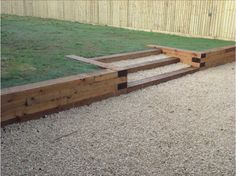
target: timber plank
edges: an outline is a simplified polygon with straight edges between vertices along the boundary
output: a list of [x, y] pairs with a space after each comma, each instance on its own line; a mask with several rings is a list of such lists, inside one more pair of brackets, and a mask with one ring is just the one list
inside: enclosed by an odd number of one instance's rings
[[[52, 105], [55, 102], [59, 102], [57, 103], [61, 105], [66, 98], [67, 102], [72, 100], [76, 101], [80, 101], [81, 99], [86, 98], [92, 95], [99, 94], [101, 92], [106, 90], [112, 86], [111, 92], [114, 92], [116, 85], [121, 84], [119, 83], [127, 82], [127, 77], [120, 77], [115, 79], [100, 81], [102, 82], [97, 82], [84, 85], [61, 89], [57, 89], [54, 91], [47, 94], [34, 96], [30, 94], [23, 98], [18, 100], [15, 100], [12, 102], [2, 104], [2, 115], [5, 116], [9, 115], [7, 116], [15, 115], [15, 112], [18, 112], [18, 116], [20, 116], [20, 111], [24, 111], [26, 109], [34, 109], [35, 105], [42, 104], [45, 108], [45, 109], [49, 108], [47, 104], [45, 103], [49, 102], [53, 102]], [[38, 109], [36, 108], [36, 110], [40, 110]]]
[[28, 120], [37, 119], [41, 117], [45, 117], [43, 116], [48, 115], [55, 113], [65, 110], [75, 107], [84, 105], [88, 105], [96, 101], [99, 101], [105, 99], [109, 97], [114, 96], [114, 94], [112, 93], [105, 93], [95, 97], [91, 97], [89, 98], [75, 103], [67, 104], [63, 106], [53, 108], [41, 111], [31, 114], [26, 114], [23, 116], [17, 116], [13, 118], [6, 119], [3, 121], [1, 121], [1, 125], [4, 126], [12, 123], [19, 122], [23, 122]]
[[47, 111], [55, 108], [57, 109], [68, 104], [74, 103], [78, 103], [87, 99], [88, 99], [105, 94], [114, 94], [118, 91], [117, 86], [118, 84], [127, 82], [127, 76], [118, 76], [118, 72], [108, 69], [104, 69], [93, 73], [78, 75], [71, 76], [47, 81], [44, 81], [27, 85], [19, 86], [14, 87], [5, 89], [1, 92], [1, 122], [10, 121], [13, 119], [25, 118], [23, 117], [40, 112]]
[[118, 61], [132, 59], [154, 55], [160, 54], [163, 52], [159, 49], [150, 49], [148, 50], [140, 51], [125, 53], [119, 54], [115, 54], [107, 56], [104, 56], [92, 58], [91, 59], [95, 61], [98, 61], [102, 62], [107, 63]]
[[206, 62], [206, 67], [212, 67], [228, 63], [230, 63], [235, 61], [235, 55], [232, 55], [228, 56], [216, 59], [215, 57], [213, 60], [206, 60], [205, 64]]
[[97, 87], [100, 85], [102, 87], [106, 87], [111, 81], [113, 85], [114, 84], [118, 84], [122, 83], [127, 82], [127, 77], [121, 77], [110, 80], [106, 80], [104, 81], [81, 85], [79, 86], [70, 87], [61, 89], [56, 89], [53, 91], [48, 92], [45, 94], [29, 94], [25, 96], [21, 96], [23, 97], [20, 99], [15, 99], [14, 101], [10, 102], [3, 103], [1, 107], [3, 112], [9, 109], [12, 111], [12, 109], [19, 107], [32, 106], [32, 105], [42, 103], [49, 100], [56, 99], [57, 99], [62, 96], [70, 96], [74, 94], [82, 95], [87, 92], [92, 91], [96, 92]]
[[211, 49], [203, 51], [205, 54], [206, 52], [206, 57], [214, 56], [224, 54], [230, 52], [235, 52], [235, 47], [236, 49], [235, 45], [230, 45], [232, 46], [229, 46], [218, 48]]
[[193, 51], [189, 50], [179, 49], [170, 47], [155, 45], [148, 45], [148, 47], [154, 48], [158, 48], [162, 50], [163, 53], [168, 55], [169, 54], [175, 55], [176, 57], [180, 56], [184, 56], [197, 57], [202, 58], [202, 53], [200, 52]]
[[153, 85], [158, 84], [171, 80], [181, 77], [187, 74], [193, 73], [199, 70], [198, 68], [190, 67], [186, 68], [185, 68], [171, 72], [162, 74], [160, 75], [154, 76], [147, 78], [136, 81], [130, 82], [128, 82], [128, 86], [127, 91], [129, 92], [134, 91], [138, 89], [144, 88]]
[[130, 65], [122, 68], [125, 70], [128, 70], [128, 73], [138, 72], [136, 71], [151, 69], [163, 66], [172, 64], [176, 63], [180, 61], [180, 59], [175, 57], [167, 57], [169, 58], [165, 58], [157, 60], [150, 61], [137, 64]]
[[[48, 95], [47, 97], [34, 97], [31, 104], [27, 106], [24, 102], [21, 106], [19, 105], [15, 107], [9, 106], [8, 108], [4, 107], [2, 107], [2, 121], [8, 120], [13, 117], [18, 117], [23, 116], [26, 114], [30, 114], [49, 109], [65, 105], [69, 103], [72, 103], [81, 101], [90, 97], [100, 96], [101, 94], [106, 93], [115, 93], [117, 88], [116, 86], [122, 79], [123, 78], [118, 78], [116, 79], [103, 82], [93, 83], [95, 84], [91, 85], [84, 86], [84, 89], [77, 92], [76, 93], [74, 89], [68, 90], [63, 90], [61, 91], [59, 90], [52, 95]], [[124, 80], [126, 81], [123, 77]]]
[[194, 57], [198, 58], [202, 58], [204, 55], [205, 54], [201, 52], [197, 52], [189, 50], [180, 49], [168, 47], [156, 45], [148, 45], [149, 47], [154, 48], [160, 48], [162, 50], [163, 54], [165, 54], [171, 57], [175, 57], [180, 58], [180, 61], [185, 64], [187, 64], [194, 67], [199, 68], [200, 66], [200, 64], [198, 63], [192, 62], [192, 58]]
[[73, 55], [68, 55], [64, 57], [66, 57], [66, 58], [75, 60], [83, 62], [90, 64], [96, 65], [97, 66], [101, 68], [106, 68], [110, 69], [114, 68], [114, 66], [110, 64], [97, 61], [92, 59], [84, 58], [79, 56]]
[[108, 69], [100, 71], [90, 74], [78, 75], [61, 78], [35, 83], [30, 84], [21, 86], [19, 86], [3, 89], [1, 93], [1, 100], [2, 104], [5, 103], [15, 101], [16, 99], [20, 99], [30, 94], [31, 96], [37, 95], [48, 94], [48, 92], [55, 91], [55, 90], [69, 87], [74, 86], [79, 86], [83, 84], [85, 84], [97, 82], [104, 80], [116, 78], [118, 73], [111, 70], [106, 70]]
[[227, 63], [229, 63], [235, 61], [235, 47], [223, 47], [222, 50], [218, 50], [214, 49], [215, 50], [210, 50], [210, 52], [208, 53], [206, 53], [206, 58], [201, 59], [206, 63], [206, 67], [211, 67], [221, 65]]
[[207, 57], [202, 59], [202, 61], [207, 62], [208, 61], [212, 61], [222, 59], [229, 57], [234, 57], [235, 56], [235, 52], [234, 51], [230, 51], [232, 52], [222, 53], [220, 54], [207, 56]]

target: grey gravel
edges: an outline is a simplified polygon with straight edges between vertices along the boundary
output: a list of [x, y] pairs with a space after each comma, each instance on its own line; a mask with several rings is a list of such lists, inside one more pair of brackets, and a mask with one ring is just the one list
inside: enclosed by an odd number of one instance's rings
[[138, 175], [169, 176], [176, 175], [195, 175], [203, 176], [208, 175], [217, 176], [223, 175], [230, 176], [235, 174], [234, 164], [234, 146], [235, 140], [234, 136], [235, 128], [234, 118], [235, 114], [235, 99], [234, 64], [228, 64], [206, 70], [155, 86], [150, 87], [131, 93], [111, 98], [85, 106], [54, 114], [41, 119], [7, 126], [1, 129], [2, 162], [1, 162], [2, 176], [23, 175]]

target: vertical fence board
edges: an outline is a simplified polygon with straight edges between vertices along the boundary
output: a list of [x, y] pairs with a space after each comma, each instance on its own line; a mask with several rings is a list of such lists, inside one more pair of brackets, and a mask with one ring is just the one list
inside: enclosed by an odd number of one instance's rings
[[51, 18], [63, 20], [77, 21], [85, 23], [109, 25], [117, 27], [132, 28], [140, 30], [160, 31], [161, 32], [200, 37], [216, 38], [221, 39], [234, 40], [235, 36], [235, 18], [236, 2], [233, 0], [207, 0], [203, 1], [195, 0], [133, 0], [1, 0], [1, 13], [40, 17], [45, 18]]

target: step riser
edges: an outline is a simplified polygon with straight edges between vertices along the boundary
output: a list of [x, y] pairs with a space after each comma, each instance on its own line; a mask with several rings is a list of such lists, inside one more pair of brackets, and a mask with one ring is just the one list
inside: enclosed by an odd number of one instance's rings
[[127, 91], [128, 93], [136, 90], [144, 88], [150, 86], [155, 85], [169, 81], [175, 79], [179, 78], [185, 75], [193, 73], [199, 70], [199, 69], [190, 67], [190, 68], [183, 69], [179, 70], [169, 73], [161, 74], [163, 75], [154, 76], [150, 78], [146, 78], [141, 80], [135, 81], [128, 83]]
[[91, 58], [92, 60], [101, 61], [99, 62], [109, 63], [119, 61], [131, 59], [137, 59], [135, 58], [145, 57], [153, 55], [157, 55], [162, 53], [162, 50], [160, 49], [152, 49], [150, 50], [142, 51], [126, 53], [120, 54], [116, 54], [108, 56], [104, 56], [100, 57]]
[[128, 73], [132, 73], [145, 70], [153, 69], [155, 68], [164, 66], [177, 63], [180, 62], [180, 59], [176, 58], [164, 58], [166, 59], [162, 59], [159, 61], [152, 61], [144, 63], [138, 64], [133, 65], [125, 67], [125, 70], [128, 70]]

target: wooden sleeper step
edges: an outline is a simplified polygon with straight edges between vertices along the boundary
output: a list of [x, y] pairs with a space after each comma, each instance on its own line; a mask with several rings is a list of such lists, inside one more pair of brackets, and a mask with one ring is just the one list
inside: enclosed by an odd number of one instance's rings
[[115, 54], [107, 56], [104, 56], [92, 58], [90, 59], [95, 60], [101, 62], [108, 63], [118, 61], [132, 59], [141, 58], [139, 57], [144, 57], [152, 55], [157, 55], [162, 53], [162, 50], [160, 49], [148, 49], [148, 50], [132, 52], [119, 54]]
[[195, 72], [199, 70], [199, 68], [189, 67], [181, 69], [175, 71], [162, 74], [158, 75], [143, 79], [135, 81], [129, 82], [128, 83], [127, 92], [131, 92], [140, 89], [150, 86], [158, 84], [181, 77], [187, 74], [190, 74]]
[[167, 57], [169, 58], [165, 58], [157, 60], [149, 61], [141, 63], [131, 65], [123, 67], [123, 69], [128, 71], [128, 73], [133, 73], [138, 71], [151, 69], [159, 67], [168, 65], [180, 62], [180, 59], [175, 57]]

